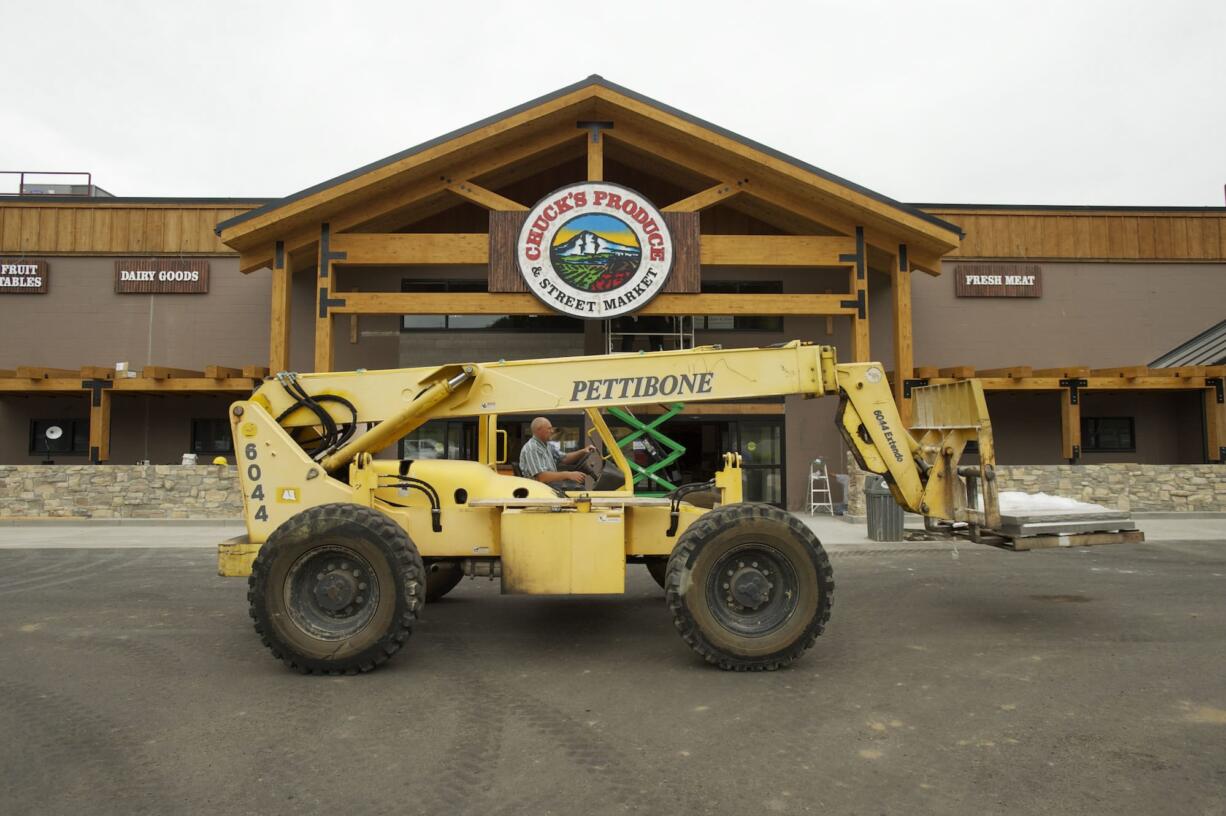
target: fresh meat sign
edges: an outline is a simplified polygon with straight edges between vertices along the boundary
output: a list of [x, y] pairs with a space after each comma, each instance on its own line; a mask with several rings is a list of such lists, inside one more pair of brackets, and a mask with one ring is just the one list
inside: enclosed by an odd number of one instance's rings
[[518, 237], [516, 249], [519, 270], [532, 293], [553, 310], [582, 319], [604, 319], [638, 311], [663, 289], [672, 267], [674, 254], [672, 238], [660, 212], [640, 194], [622, 186], [601, 182], [588, 182], [562, 188], [541, 200], [528, 214]]

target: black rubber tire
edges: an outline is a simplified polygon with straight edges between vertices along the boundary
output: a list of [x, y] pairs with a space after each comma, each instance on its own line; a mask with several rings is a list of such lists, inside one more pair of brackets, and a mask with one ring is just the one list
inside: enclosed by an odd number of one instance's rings
[[666, 578], [669, 558], [662, 556], [660, 557], [645, 557], [644, 563], [651, 576], [661, 588], [666, 588]]
[[426, 592], [425, 599], [426, 603], [432, 603], [440, 599], [457, 586], [465, 575], [457, 562], [444, 560], [427, 563], [425, 567], [426, 583]]
[[[811, 647], [829, 620], [834, 588], [832, 568], [822, 546], [811, 530], [791, 514], [767, 504], [741, 503], [718, 507], [689, 526], [679, 539], [669, 560], [665, 587], [667, 603], [674, 616], [674, 624], [688, 645], [708, 662], [726, 670], [743, 671], [774, 670], [787, 665]], [[756, 632], [752, 622], [759, 612], [730, 613], [722, 608], [714, 612], [710, 592], [722, 595], [729, 590], [722, 580], [722, 559], [735, 557], [738, 552], [761, 553], [783, 567], [794, 587], [795, 600], [776, 592], [768, 603], [773, 615], [785, 616]], [[738, 632], [719, 618], [730, 619], [739, 614], [734, 622], [749, 631]]]
[[[257, 633], [276, 659], [305, 674], [354, 674], [375, 669], [398, 651], [410, 635], [425, 600], [426, 586], [423, 562], [406, 532], [388, 517], [369, 507], [337, 502], [310, 508], [290, 518], [273, 532], [257, 554], [248, 583], [249, 610]], [[366, 594], [356, 596], [361, 617], [351, 616], [348, 621], [322, 610], [309, 593], [299, 591], [288, 607], [286, 583], [293, 584], [296, 578], [309, 583], [311, 570], [304, 569], [318, 559], [338, 562], [347, 570], [346, 557], [356, 565], [364, 561], [370, 573], [357, 587]], [[324, 624], [315, 628], [329, 637], [311, 633], [307, 628], [322, 619]], [[336, 616], [335, 631], [326, 631], [329, 614]], [[359, 627], [351, 633], [341, 631], [346, 625]]]

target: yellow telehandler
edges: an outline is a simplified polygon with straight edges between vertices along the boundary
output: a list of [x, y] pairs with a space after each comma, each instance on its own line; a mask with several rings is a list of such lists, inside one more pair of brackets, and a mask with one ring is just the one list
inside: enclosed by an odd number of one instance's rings
[[[685, 642], [708, 661], [729, 670], [770, 670], [789, 664], [811, 646], [829, 619], [834, 585], [829, 561], [814, 533], [791, 514], [769, 505], [743, 502], [740, 456], [729, 452], [710, 482], [682, 486], [664, 498], [634, 495], [630, 467], [599, 410], [606, 407], [790, 395], [839, 397], [838, 426], [862, 469], [884, 476], [897, 503], [926, 517], [990, 530], [1000, 524], [991, 428], [980, 384], [974, 380], [915, 389], [916, 424], [905, 429], [880, 364], [838, 364], [834, 348], [795, 341], [768, 348], [727, 349], [707, 347], [679, 351], [449, 365], [433, 368], [278, 375], [229, 408], [248, 533], [219, 545], [219, 574], [248, 577], [250, 612], [264, 644], [286, 664], [303, 672], [352, 673], [375, 668], [401, 649], [423, 607], [467, 576], [499, 578], [504, 594], [603, 594], [624, 592], [627, 561], [645, 563], [665, 589], [668, 607]], [[591, 490], [559, 491], [537, 480], [499, 474], [496, 465], [506, 459], [505, 433], [496, 428], [498, 414], [547, 413], [583, 409], [607, 459], [606, 475]], [[479, 461], [377, 459], [374, 455], [431, 418], [479, 417]], [[978, 465], [960, 465], [963, 451], [976, 441]], [[977, 483], [982, 503], [967, 500], [967, 481]]]

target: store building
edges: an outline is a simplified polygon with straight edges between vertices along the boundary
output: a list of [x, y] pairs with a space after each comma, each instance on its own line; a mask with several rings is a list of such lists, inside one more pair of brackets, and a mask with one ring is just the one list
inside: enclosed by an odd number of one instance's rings
[[[595, 77], [282, 199], [242, 201], [22, 195], [0, 201], [0, 464], [177, 461], [188, 451], [205, 461], [229, 452], [224, 407], [272, 370], [338, 370], [627, 351], [692, 344], [763, 345], [796, 338], [836, 346], [843, 360], [881, 360], [905, 414], [914, 385], [977, 374], [986, 383], [1001, 463], [1112, 462], [1180, 464], [1222, 461], [1226, 444], [1222, 354], [1212, 330], [1226, 318], [1226, 208], [1085, 208], [904, 204]], [[833, 424], [835, 400], [788, 399], [689, 405], [667, 421], [668, 436], [684, 449], [671, 475], [684, 481], [710, 470], [720, 450], [738, 449], [746, 456], [750, 497], [799, 507], [805, 502], [809, 464], [816, 456], [841, 471], [844, 451]], [[619, 215], [668, 232], [668, 273], [642, 283], [642, 296], [594, 315], [556, 286], [540, 298], [529, 284], [531, 226], [561, 194], [621, 190]], [[475, 447], [475, 422], [424, 426], [388, 455], [465, 456]], [[554, 206], [556, 252], [578, 251], [580, 208], [562, 218]], [[656, 248], [627, 234], [599, 245], [605, 255]], [[571, 444], [581, 439], [580, 417], [558, 416]], [[531, 417], [502, 417], [514, 438]], [[609, 260], [602, 279], [625, 287]], [[1177, 364], [1161, 359], [1182, 348]]]

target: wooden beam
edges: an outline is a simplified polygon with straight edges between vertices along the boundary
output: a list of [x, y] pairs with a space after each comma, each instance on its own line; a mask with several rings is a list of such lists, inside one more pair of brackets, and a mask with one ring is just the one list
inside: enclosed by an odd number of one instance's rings
[[0, 392], [7, 393], [82, 393], [82, 380], [77, 372], [73, 372], [73, 376], [69, 378], [35, 379], [12, 377], [0, 377]]
[[330, 241], [333, 251], [346, 253], [346, 257], [338, 263], [345, 265], [438, 265], [487, 264], [489, 260], [489, 236], [485, 233], [436, 234], [432, 233], [340, 233], [332, 236]]
[[256, 366], [244, 366], [242, 369], [242, 375], [247, 378], [258, 379], [262, 379], [269, 376], [270, 370], [268, 367]]
[[851, 314], [852, 327], [851, 334], [851, 362], [862, 363], [871, 361], [869, 310], [868, 312], [868, 278], [867, 255], [866, 248], [862, 246], [858, 248], [862, 253], [857, 262], [849, 268], [849, 289], [853, 296], [848, 302], [857, 305]]
[[225, 379], [244, 376], [241, 369], [216, 365], [206, 366], [204, 373], [205, 377], [211, 379]]
[[8, 369], [0, 369], [0, 378], [16, 378], [16, 371]]
[[590, 136], [586, 139], [587, 147], [586, 153], [587, 163], [587, 181], [604, 181], [604, 147], [603, 128], [591, 127]]
[[740, 193], [749, 183], [748, 179], [743, 179], [733, 182], [722, 182], [667, 206], [663, 208], [662, 212], [689, 212], [700, 211]]
[[933, 367], [917, 367], [915, 370], [915, 377], [923, 379], [934, 379], [941, 376], [939, 368]]
[[1145, 366], [1129, 366], [1118, 368], [1091, 369], [1091, 376], [1131, 379], [1146, 377], [1149, 373], [1149, 369]]
[[1061, 392], [1061, 433], [1062, 455], [1070, 464], [1076, 464], [1080, 458], [1082, 441], [1081, 437], [1080, 408], [1079, 402], [1072, 402], [1072, 389], [1064, 388]]
[[905, 396], [904, 380], [914, 378], [914, 359], [912, 325], [911, 273], [908, 267], [906, 246], [901, 244], [898, 254], [891, 258], [890, 277], [892, 300], [891, 324], [893, 340], [895, 377], [891, 380], [896, 404], [899, 408], [904, 427], [910, 427], [912, 418], [912, 401]]
[[82, 366], [79, 370], [80, 377], [83, 379], [91, 379], [98, 380], [113, 379], [115, 374], [114, 367], [96, 366]]
[[982, 369], [978, 370], [975, 376], [993, 378], [1019, 379], [1031, 377], [1034, 373], [1032, 367], [1026, 366], [1017, 366], [1013, 367], [990, 369]]
[[162, 380], [173, 378], [200, 378], [205, 377], [205, 373], [198, 370], [191, 370], [160, 366], [145, 366], [141, 372], [141, 377], [145, 379]]
[[249, 393], [260, 385], [260, 381], [247, 378], [212, 379], [201, 376], [194, 378], [149, 379], [145, 377], [115, 380], [112, 390], [116, 392], [155, 393], [171, 392], [178, 393], [187, 392], [210, 393], [233, 393], [240, 394]]
[[15, 371], [15, 376], [19, 378], [36, 380], [40, 380], [56, 378], [66, 378], [79, 376], [79, 370], [75, 369], [67, 369], [43, 367], [25, 366], [18, 366]]
[[1170, 376], [1182, 378], [1202, 378], [1206, 376], [1206, 366], [1183, 366], [1177, 367], [1153, 368], [1149, 369], [1149, 374], [1153, 376]]
[[90, 463], [99, 464], [109, 461], [109, 453], [111, 422], [111, 389], [97, 388], [92, 393], [89, 421], [89, 443]]
[[[331, 308], [330, 314], [550, 314], [550, 309], [530, 293], [357, 293], [347, 292], [342, 294], [345, 304]], [[856, 309], [842, 306], [848, 295], [801, 294], [660, 294], [637, 313], [647, 315], [848, 315], [856, 313]]]
[[270, 307], [269, 362], [270, 368], [276, 371], [288, 370], [291, 347], [293, 261], [290, 253], [286, 252], [283, 242], [277, 242], [273, 266]]
[[951, 367], [944, 367], [939, 369], [939, 376], [948, 378], [963, 379], [971, 378], [975, 377], [975, 369], [971, 366], [955, 366]]
[[465, 180], [449, 183], [447, 189], [458, 196], [490, 210], [503, 211], [526, 211], [528, 207], [473, 182]]
[[830, 267], [847, 266], [850, 262], [841, 260], [841, 256], [856, 253], [855, 238], [836, 236], [790, 236], [722, 235], [707, 234], [700, 237], [699, 251], [701, 264], [705, 266], [781, 266]]
[[1038, 369], [1033, 370], [1030, 376], [1039, 377], [1072, 378], [1085, 378], [1090, 376], [1091, 368], [1083, 366], [1068, 366], [1070, 367]]

